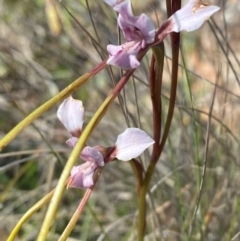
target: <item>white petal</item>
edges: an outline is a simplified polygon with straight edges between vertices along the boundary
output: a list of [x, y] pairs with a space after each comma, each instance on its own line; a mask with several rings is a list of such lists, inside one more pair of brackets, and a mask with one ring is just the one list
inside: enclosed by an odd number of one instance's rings
[[84, 114], [84, 109], [82, 103], [82, 101], [74, 99], [70, 96], [62, 102], [58, 109], [57, 114], [58, 117], [67, 130], [75, 137], [79, 137], [81, 134], [83, 122]]
[[205, 5], [197, 0], [190, 0], [183, 8], [179, 10], [175, 13], [169, 19], [172, 23], [172, 27], [171, 31], [175, 32], [179, 32], [183, 30], [189, 31], [187, 32], [193, 31], [201, 27], [203, 23], [211, 17], [211, 15], [220, 9], [218, 6]]
[[119, 160], [126, 161], [130, 160], [137, 157], [147, 148], [153, 144], [154, 144], [154, 140], [143, 131], [137, 128], [127, 128], [123, 133], [118, 136], [115, 146], [116, 146], [116, 156]]

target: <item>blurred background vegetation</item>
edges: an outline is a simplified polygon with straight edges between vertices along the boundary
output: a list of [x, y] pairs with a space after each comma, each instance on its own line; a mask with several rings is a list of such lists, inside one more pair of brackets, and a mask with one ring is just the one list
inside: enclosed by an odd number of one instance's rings
[[[181, 33], [181, 53], [177, 99], [173, 122], [166, 146], [157, 166], [148, 196], [147, 231], [146, 240], [164, 240], [169, 241], [188, 240], [188, 229], [192, 226], [192, 240], [213, 241], [240, 240], [240, 167], [239, 150], [240, 88], [239, 73], [240, 3], [236, 0], [213, 0], [209, 3], [221, 6], [221, 11], [214, 15], [210, 23], [205, 23], [201, 29], [192, 33]], [[88, 71], [107, 57], [106, 48], [107, 43], [117, 44], [117, 32], [116, 17], [112, 9], [101, 1], [73, 0], [58, 2], [54, 0], [0, 0], [0, 134], [1, 138], [29, 113], [53, 96], [81, 75]], [[5, 240], [17, 222], [27, 210], [55, 186], [71, 150], [66, 146], [65, 142], [69, 135], [56, 117], [57, 105], [47, 112], [26, 129], [0, 153], [0, 241]], [[79, 240], [134, 240], [137, 216], [135, 180], [129, 163], [115, 162], [105, 167], [87, 207], [68, 241]], [[152, 135], [151, 103], [148, 82], [148, 68], [151, 54], [150, 51], [135, 74], [135, 78], [130, 80], [121, 96], [120, 100], [116, 100], [89, 140], [87, 144], [109, 146], [114, 144], [117, 136], [128, 126], [140, 127]], [[85, 126], [121, 75], [118, 69], [113, 68], [113, 78], [107, 68], [72, 95], [82, 100], [86, 110]], [[83, 191], [72, 189], [66, 191], [56, 219], [51, 230], [49, 240], [57, 240], [70, 219], [83, 195]], [[134, 0], [133, 4], [135, 15], [146, 12], [154, 22], [157, 28], [166, 18], [165, 1], [156, 0], [140, 1]], [[44, 207], [25, 223], [17, 239], [26, 241], [35, 240], [42, 222], [46, 210]], [[164, 41], [166, 53], [163, 83], [163, 116], [166, 116], [170, 88], [171, 64], [170, 38]], [[202, 170], [207, 156], [206, 175], [198, 212], [194, 224], [192, 219], [198, 196]], [[212, 122], [208, 132], [207, 127], [214, 86], [217, 86], [212, 115]], [[101, 47], [95, 46], [79, 24], [95, 38]], [[150, 159], [147, 151], [140, 160], [146, 164]], [[66, 11], [65, 6], [74, 17]]]

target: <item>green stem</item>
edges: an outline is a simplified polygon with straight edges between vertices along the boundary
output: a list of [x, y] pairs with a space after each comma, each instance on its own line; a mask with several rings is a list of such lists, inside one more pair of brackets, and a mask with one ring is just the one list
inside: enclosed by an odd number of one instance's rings
[[79, 156], [79, 154], [85, 145], [85, 143], [87, 139], [91, 133], [94, 128], [100, 120], [103, 115], [106, 111], [108, 107], [113, 100], [113, 95], [109, 95], [103, 103], [99, 108], [89, 123], [83, 131], [69, 158], [64, 168], [57, 185], [56, 190], [49, 205], [48, 209], [39, 234], [37, 240], [38, 241], [46, 240], [46, 238], [52, 222], [53, 221], [63, 194], [65, 186], [65, 184], [70, 172], [76, 161]]
[[49, 201], [53, 195], [54, 191], [53, 189], [50, 193], [49, 193], [35, 204], [32, 208], [29, 209], [19, 221], [15, 227], [12, 231], [10, 235], [7, 240], [8, 241], [14, 241], [23, 224], [37, 211]]
[[130, 161], [130, 164], [132, 168], [134, 174], [137, 182], [137, 191], [138, 195], [140, 194], [140, 190], [142, 185], [143, 179], [143, 168], [141, 164], [142, 163], [140, 163], [136, 160], [134, 159]]
[[139, 198], [138, 207], [139, 212], [138, 217], [138, 241], [144, 241], [144, 236], [146, 224], [146, 196], [149, 184], [153, 173], [155, 168], [156, 162], [151, 162], [149, 165], [144, 181], [143, 185], [141, 186]]
[[106, 64], [106, 60], [105, 60], [91, 71], [85, 74], [76, 80], [59, 93], [48, 101], [35, 110], [24, 119], [12, 129], [9, 133], [4, 136], [2, 140], [0, 140], [0, 151], [8, 145], [19, 133], [36, 119], [42, 114], [45, 112], [58, 102], [63, 99], [67, 97], [75, 91], [85, 83], [92, 77], [104, 68], [105, 68]]
[[50, 203], [44, 220], [39, 234], [37, 240], [38, 241], [46, 240], [46, 238], [52, 222], [55, 216], [64, 191], [66, 181], [72, 168], [76, 161], [79, 156], [79, 154], [85, 145], [85, 143], [91, 133], [95, 127], [99, 122], [106, 112], [108, 108], [113, 101], [120, 92], [128, 80], [135, 70], [135, 69], [126, 72], [126, 73], [121, 79], [112, 92], [105, 100], [96, 112], [86, 127], [83, 131], [70, 156], [68, 160], [60, 177], [56, 190]]

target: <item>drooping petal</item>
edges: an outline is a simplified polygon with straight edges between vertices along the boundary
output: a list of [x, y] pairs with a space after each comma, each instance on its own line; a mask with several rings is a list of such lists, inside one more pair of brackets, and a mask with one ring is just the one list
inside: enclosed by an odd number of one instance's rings
[[220, 9], [218, 6], [205, 5], [197, 0], [190, 0], [183, 8], [179, 10], [170, 17], [168, 21], [172, 21], [172, 26], [171, 31], [174, 32], [179, 32], [183, 30], [185, 30], [189, 32], [197, 29], [202, 26], [203, 23], [210, 18], [211, 15]]
[[130, 160], [137, 157], [147, 148], [153, 144], [154, 144], [154, 140], [143, 131], [137, 128], [127, 128], [123, 133], [118, 136], [115, 146], [116, 146], [116, 151], [115, 158], [116, 156], [119, 160], [126, 161]]
[[62, 102], [58, 109], [57, 114], [58, 117], [67, 130], [75, 137], [79, 137], [81, 134], [83, 122], [84, 114], [84, 109], [82, 103], [82, 101], [74, 99], [70, 96]]
[[137, 68], [140, 64], [138, 60], [137, 59], [137, 55], [141, 48], [141, 43], [129, 42], [126, 43], [120, 46], [110, 45], [107, 46], [107, 50], [110, 56], [107, 62], [107, 64], [113, 65], [119, 67], [123, 69], [132, 69]]
[[78, 140], [78, 138], [76, 137], [73, 137], [69, 138], [66, 142], [66, 143], [68, 146], [73, 148], [76, 144]]
[[67, 187], [85, 189], [90, 187], [94, 184], [93, 180], [93, 176], [96, 169], [98, 167], [96, 163], [86, 162], [78, 166], [74, 166], [71, 171], [71, 176], [68, 182]]
[[103, 155], [96, 149], [94, 147], [86, 146], [81, 152], [80, 156], [84, 161], [88, 162], [95, 163], [99, 166], [104, 166], [104, 162]]

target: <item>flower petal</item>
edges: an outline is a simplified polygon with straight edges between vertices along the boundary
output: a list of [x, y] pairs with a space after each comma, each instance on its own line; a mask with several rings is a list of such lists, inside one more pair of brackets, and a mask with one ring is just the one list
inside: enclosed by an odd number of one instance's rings
[[82, 101], [74, 99], [70, 96], [62, 102], [58, 109], [57, 114], [58, 117], [67, 130], [75, 137], [79, 137], [81, 134], [83, 122], [84, 114], [84, 109], [82, 103]]
[[147, 148], [153, 144], [154, 144], [154, 140], [150, 137], [143, 131], [137, 128], [127, 128], [123, 133], [118, 136], [115, 146], [116, 146], [116, 155], [115, 155], [119, 160], [126, 161], [130, 160], [137, 157]]
[[114, 6], [116, 7], [112, 8], [117, 12], [130, 23], [134, 22], [135, 20], [135, 16], [133, 15], [131, 1], [129, 0], [125, 1], [124, 1], [121, 3]]
[[135, 23], [135, 27], [140, 30], [147, 44], [148, 43], [152, 43], [154, 41], [156, 32], [155, 29], [153, 22], [150, 19], [146, 14], [142, 14], [136, 19]]
[[123, 32], [124, 36], [125, 37], [127, 41], [134, 41], [139, 40], [137, 41], [145, 40], [147, 44], [148, 43], [152, 43], [154, 41], [155, 37], [155, 28], [153, 23], [150, 19], [146, 14], [142, 14], [139, 16], [134, 16], [132, 12], [131, 2], [130, 1], [126, 1], [121, 4], [118, 5], [113, 9], [119, 13], [118, 22], [119, 25]]
[[183, 30], [185, 30], [189, 32], [198, 29], [204, 22], [209, 19], [211, 15], [220, 9], [218, 6], [205, 5], [197, 0], [190, 0], [183, 8], [179, 10], [175, 13], [169, 19], [172, 23], [172, 29], [170, 29], [174, 32], [179, 32]]
[[69, 138], [66, 142], [66, 143], [68, 146], [73, 148], [76, 144], [78, 140], [78, 138], [76, 137], [73, 137]]
[[133, 69], [137, 68], [140, 64], [138, 60], [137, 59], [137, 55], [139, 51], [141, 48], [141, 43], [134, 44], [130, 47], [125, 49], [126, 46], [129, 45], [129, 42], [119, 46], [109, 45], [107, 46], [107, 50], [110, 56], [107, 62], [107, 64], [113, 65], [123, 69]]
[[93, 147], [87, 146], [81, 151], [80, 157], [85, 161], [88, 162], [95, 163], [99, 166], [104, 166], [104, 162], [103, 155], [97, 150]]
[[78, 166], [74, 166], [71, 171], [71, 176], [68, 182], [67, 187], [74, 188], [78, 188], [83, 189], [91, 187], [94, 183], [93, 180], [93, 176], [95, 171], [98, 166], [94, 163], [88, 162], [86, 162]]
[[146, 44], [154, 42], [156, 32], [155, 31], [154, 25], [150, 19], [144, 13], [139, 16], [135, 17], [132, 11], [131, 0], [126, 1], [106, 0], [105, 2], [112, 6], [115, 11], [119, 13], [118, 18], [118, 24], [122, 30], [124, 36], [127, 41], [126, 43], [120, 46], [108, 45], [107, 49], [110, 56], [107, 62], [109, 64], [114, 65], [123, 69], [132, 69], [137, 68], [140, 64], [137, 59], [137, 55], [141, 49], [145, 48]]

